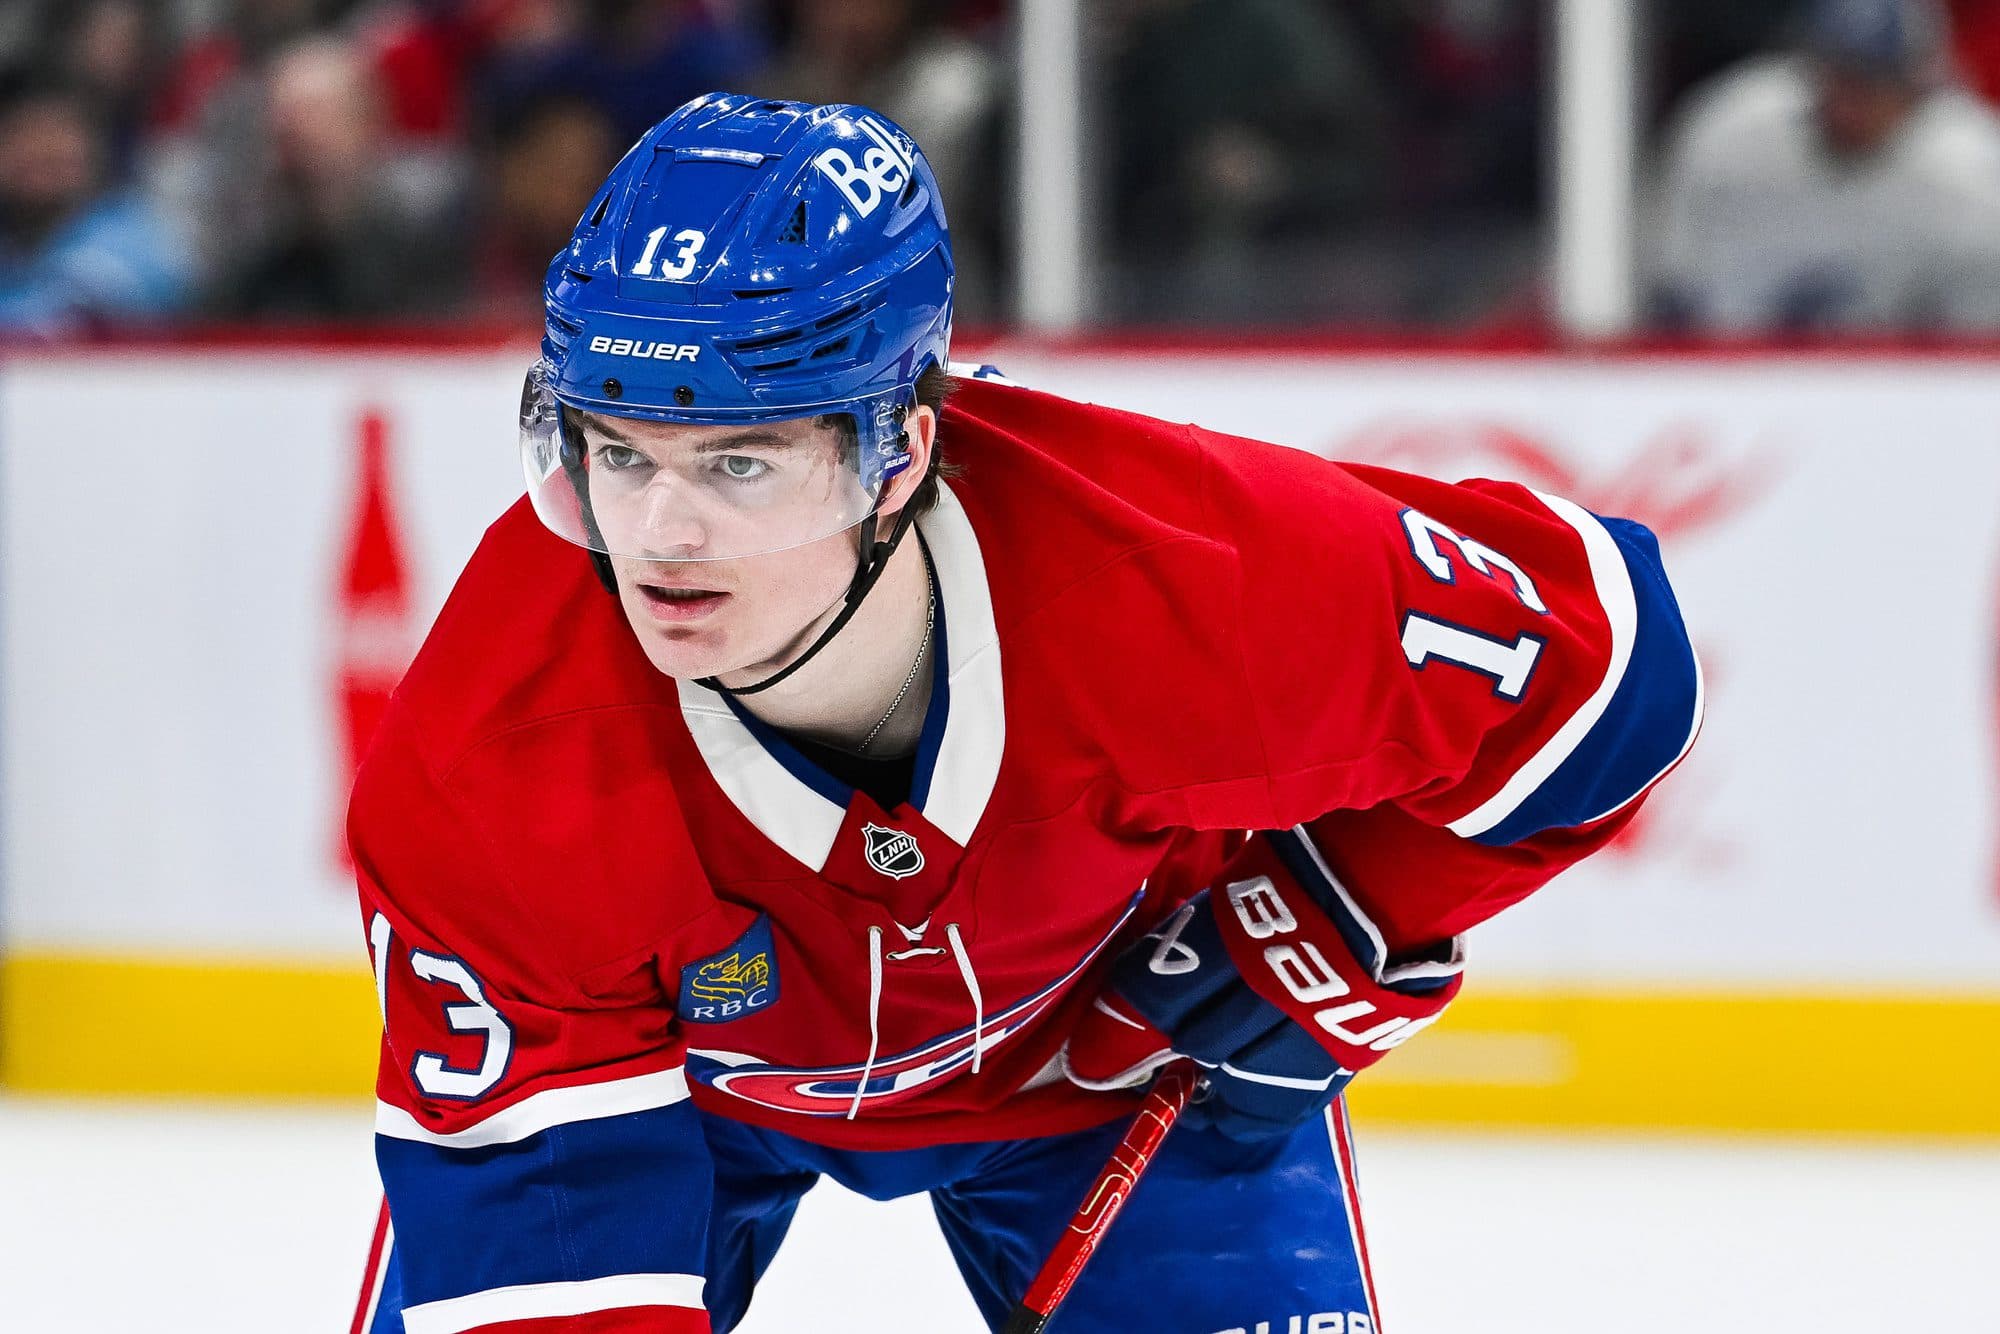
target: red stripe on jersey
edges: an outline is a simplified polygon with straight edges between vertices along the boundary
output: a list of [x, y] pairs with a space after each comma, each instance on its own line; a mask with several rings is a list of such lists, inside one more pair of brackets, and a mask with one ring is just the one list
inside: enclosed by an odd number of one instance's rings
[[1340, 1173], [1347, 1214], [1355, 1245], [1359, 1269], [1362, 1276], [1370, 1316], [1376, 1330], [1380, 1334], [1380, 1310], [1362, 1216], [1359, 1186], [1344, 1098], [1337, 1098], [1328, 1108], [1326, 1114], [1329, 1136]]
[[386, 1276], [390, 1245], [390, 1220], [386, 1197], [379, 1208], [355, 1313], [350, 1328], [350, 1334], [368, 1334]]

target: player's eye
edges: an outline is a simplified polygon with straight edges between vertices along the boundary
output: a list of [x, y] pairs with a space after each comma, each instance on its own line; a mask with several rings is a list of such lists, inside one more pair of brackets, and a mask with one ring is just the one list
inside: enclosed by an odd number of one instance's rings
[[769, 471], [771, 465], [765, 461], [751, 456], [735, 455], [721, 455], [717, 461], [717, 466], [726, 477], [735, 481], [750, 481], [762, 476]]
[[596, 456], [609, 471], [622, 471], [641, 466], [649, 460], [639, 451], [620, 444], [604, 444], [595, 451]]

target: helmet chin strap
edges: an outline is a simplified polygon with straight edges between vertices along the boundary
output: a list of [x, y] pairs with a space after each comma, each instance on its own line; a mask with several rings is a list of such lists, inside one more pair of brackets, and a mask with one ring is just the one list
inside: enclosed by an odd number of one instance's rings
[[909, 530], [915, 515], [915, 505], [906, 503], [899, 512], [888, 536], [884, 538], [874, 535], [879, 529], [878, 514], [872, 512], [866, 521], [870, 534], [864, 540], [856, 570], [844, 597], [845, 606], [800, 656], [779, 671], [759, 682], [739, 688], [726, 687], [715, 677], [698, 678], [695, 683], [709, 689], [739, 697], [760, 693], [785, 681], [822, 651], [845, 626], [859, 609], [863, 600], [879, 579], [897, 548]]

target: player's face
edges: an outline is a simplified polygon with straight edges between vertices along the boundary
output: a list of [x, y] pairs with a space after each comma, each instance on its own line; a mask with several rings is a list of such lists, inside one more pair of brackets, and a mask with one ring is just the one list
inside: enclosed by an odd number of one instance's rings
[[[623, 419], [611, 424], [587, 416], [583, 422], [593, 506], [603, 520], [619, 507], [643, 502], [648, 551], [696, 556], [709, 545], [741, 537], [718, 538], [718, 532], [794, 504], [807, 502], [840, 467], [844, 437], [833, 426], [808, 418], [756, 427], [688, 426]], [[811, 638], [840, 602], [856, 570], [858, 536], [851, 527], [815, 541], [763, 554], [726, 559], [646, 559], [612, 556], [620, 604], [641, 646], [657, 670], [680, 679], [719, 676], [786, 659]], [[637, 500], [634, 478], [646, 479], [644, 501]], [[742, 493], [755, 493], [752, 503], [738, 503]]]

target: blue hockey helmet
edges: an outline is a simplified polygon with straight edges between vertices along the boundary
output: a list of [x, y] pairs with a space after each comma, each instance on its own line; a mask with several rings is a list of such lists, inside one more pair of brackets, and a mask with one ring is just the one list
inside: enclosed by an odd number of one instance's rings
[[[825, 538], [872, 517], [888, 484], [910, 461], [903, 425], [922, 372], [947, 363], [954, 272], [943, 205], [932, 171], [912, 138], [881, 114], [851, 105], [821, 106], [716, 93], [689, 102], [650, 130], [615, 167], [546, 273], [543, 354], [528, 375], [521, 404], [522, 448], [531, 503], [550, 530], [601, 555], [657, 560], [713, 560], [755, 555]], [[798, 424], [783, 444], [724, 451], [674, 444], [671, 433], [618, 431], [619, 418], [692, 426]], [[876, 539], [862, 543], [864, 569]]]

